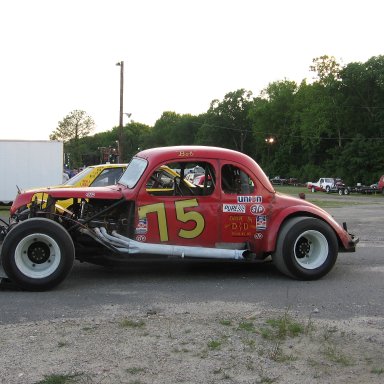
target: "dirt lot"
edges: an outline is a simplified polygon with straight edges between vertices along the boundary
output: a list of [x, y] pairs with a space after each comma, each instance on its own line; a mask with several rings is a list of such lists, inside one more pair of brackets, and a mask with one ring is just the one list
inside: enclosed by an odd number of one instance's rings
[[[319, 316], [320, 309], [315, 307], [305, 315], [290, 308], [270, 309], [258, 302], [224, 301], [211, 301], [202, 296], [200, 303], [173, 303], [162, 301], [160, 295], [159, 300], [152, 305], [134, 306], [113, 302], [90, 308], [79, 309], [81, 316], [50, 319], [38, 321], [24, 321], [12, 324], [0, 324], [0, 383], [8, 384], [63, 383], [129, 383], [133, 384], [152, 383], [366, 383], [382, 383], [384, 379], [384, 318], [380, 316], [362, 316], [332, 320]], [[371, 216], [352, 223], [353, 227], [362, 231], [366, 247], [372, 240], [382, 245], [381, 229], [372, 224]], [[377, 216], [382, 216], [383, 203], [377, 204]], [[375, 267], [382, 274], [384, 269], [382, 264]], [[8, 291], [0, 291], [0, 295], [8, 295]]]
[[0, 368], [1, 383], [228, 383], [382, 383], [384, 376], [383, 350], [384, 346], [384, 320], [380, 318], [359, 318], [346, 321], [327, 321], [316, 319], [316, 310], [306, 318], [298, 318], [288, 310], [281, 312], [268, 312], [248, 303], [214, 302], [204, 303], [167, 306], [162, 304], [145, 311], [133, 311], [128, 308], [112, 306], [101, 308], [99, 313], [79, 319], [70, 319], [1, 326], [0, 345], [1, 349]]

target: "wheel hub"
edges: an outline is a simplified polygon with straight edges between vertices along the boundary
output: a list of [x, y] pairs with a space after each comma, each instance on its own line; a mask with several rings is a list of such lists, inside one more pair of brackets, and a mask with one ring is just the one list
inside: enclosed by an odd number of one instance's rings
[[48, 261], [51, 253], [48, 245], [42, 242], [37, 241], [29, 246], [28, 248], [27, 255], [30, 261], [35, 264], [42, 264]]
[[309, 254], [311, 247], [310, 242], [303, 238], [301, 238], [296, 247], [296, 257], [300, 259], [305, 257]]

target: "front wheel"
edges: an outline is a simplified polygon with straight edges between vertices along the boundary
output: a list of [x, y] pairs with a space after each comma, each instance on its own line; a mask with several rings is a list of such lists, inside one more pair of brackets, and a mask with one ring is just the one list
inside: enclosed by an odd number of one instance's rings
[[60, 225], [54, 221], [43, 218], [32, 218], [24, 221], [14, 226], [4, 239], [1, 255], [2, 264], [5, 272], [9, 278], [24, 289], [35, 291], [41, 291], [53, 288], [63, 281], [70, 271], [73, 265], [75, 253], [73, 242], [67, 231]]
[[338, 245], [336, 236], [331, 227], [326, 223], [319, 219], [307, 217], [297, 217], [288, 220], [282, 227], [279, 233], [275, 251], [272, 256], [274, 263], [280, 272], [290, 277], [302, 280], [314, 280], [320, 278], [329, 272], [335, 264], [338, 253]]

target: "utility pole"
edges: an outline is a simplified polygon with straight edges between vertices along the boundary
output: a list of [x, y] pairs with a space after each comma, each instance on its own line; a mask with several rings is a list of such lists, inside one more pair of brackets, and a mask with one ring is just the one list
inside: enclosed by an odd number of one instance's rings
[[121, 163], [125, 161], [124, 151], [123, 134], [123, 106], [124, 84], [124, 61], [120, 61], [115, 65], [120, 66], [120, 106], [119, 117], [118, 144], [119, 151], [118, 154], [118, 162]]

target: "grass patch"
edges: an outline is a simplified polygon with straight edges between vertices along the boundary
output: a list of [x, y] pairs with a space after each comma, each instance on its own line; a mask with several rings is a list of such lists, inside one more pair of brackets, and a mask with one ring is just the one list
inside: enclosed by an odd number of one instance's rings
[[324, 356], [329, 360], [332, 362], [337, 363], [344, 366], [351, 366], [352, 362], [350, 358], [346, 355], [334, 345], [332, 344], [328, 344], [325, 348], [323, 352]]
[[145, 327], [145, 322], [142, 320], [133, 320], [125, 318], [126, 319], [121, 320], [119, 324], [122, 328], [141, 328]]
[[249, 332], [254, 332], [256, 331], [253, 323], [251, 322], [240, 322], [239, 327], [238, 325], [238, 330], [243, 330]]
[[371, 373], [378, 375], [380, 375], [384, 373], [384, 368], [372, 368], [371, 371]]
[[274, 361], [279, 363], [283, 363], [297, 360], [297, 357], [296, 357], [291, 354], [290, 355], [284, 354], [283, 350], [281, 346], [281, 341], [278, 341], [273, 347], [271, 351], [270, 351], [268, 355], [270, 359]]
[[211, 350], [219, 350], [221, 348], [222, 342], [218, 340], [210, 340], [207, 344], [208, 348]]
[[290, 337], [296, 337], [305, 332], [305, 327], [301, 323], [294, 321], [286, 312], [284, 315], [278, 318], [268, 319], [266, 321], [266, 326], [260, 329], [260, 333], [263, 338], [271, 340], [282, 340], [289, 336]]
[[364, 202], [348, 201], [327, 200], [326, 200], [310, 199], [307, 200], [318, 206], [322, 208], [341, 208], [346, 206], [357, 205], [364, 205]]
[[245, 339], [243, 340], [242, 340], [244, 345], [249, 348], [250, 351], [254, 351], [256, 348], [256, 341], [252, 339]]
[[77, 373], [78, 374], [61, 374], [45, 375], [43, 379], [39, 381], [34, 383], [35, 384], [67, 384], [76, 383], [77, 381], [82, 375]]
[[264, 384], [271, 384], [276, 382], [278, 380], [275, 378], [271, 378], [266, 376], [262, 376], [257, 383]]
[[140, 367], [130, 367], [132, 368], [128, 368], [127, 367], [126, 372], [132, 375], [135, 375], [141, 373], [145, 371], [145, 369]]
[[232, 321], [231, 320], [223, 319], [224, 320], [220, 320], [219, 323], [222, 325], [226, 326], [230, 326], [232, 325]]

